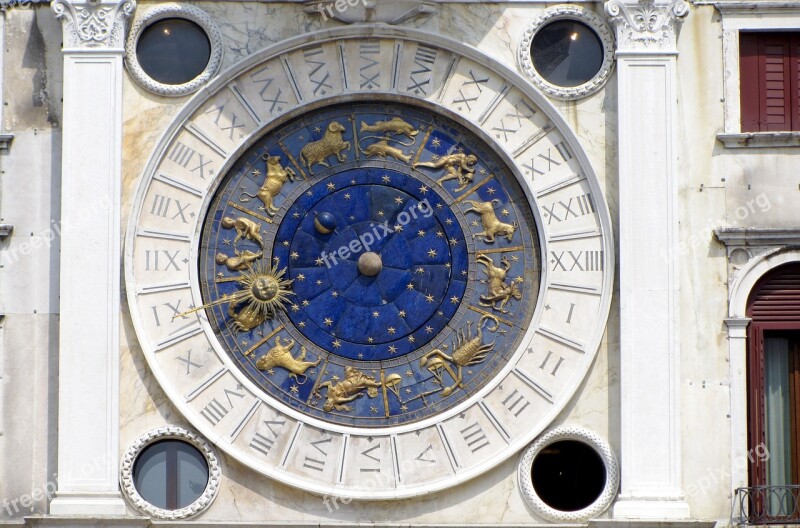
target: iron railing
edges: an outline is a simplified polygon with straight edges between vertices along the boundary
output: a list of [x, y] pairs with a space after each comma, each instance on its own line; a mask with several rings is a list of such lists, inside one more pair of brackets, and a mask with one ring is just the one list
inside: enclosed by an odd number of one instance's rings
[[775, 486], [765, 485], [739, 488], [735, 490], [732, 517], [732, 524], [740, 526], [747, 525], [790, 524], [800, 524], [800, 485], [791, 485]]

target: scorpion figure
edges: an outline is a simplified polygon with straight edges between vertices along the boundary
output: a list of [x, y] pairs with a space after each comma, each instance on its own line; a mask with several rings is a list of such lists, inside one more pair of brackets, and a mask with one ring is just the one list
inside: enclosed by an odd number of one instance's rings
[[[463, 327], [456, 332], [456, 337], [453, 341], [453, 353], [450, 357], [439, 349], [434, 349], [423, 356], [420, 360], [420, 367], [426, 367], [430, 370], [443, 366], [454, 380], [453, 385], [443, 388], [441, 397], [446, 397], [453, 393], [457, 388], [462, 387], [463, 376], [462, 371], [463, 367], [481, 363], [494, 348], [495, 342], [483, 343], [482, 338], [482, 330], [486, 320], [490, 320], [495, 324], [488, 331], [494, 332], [498, 329], [499, 323], [497, 318], [489, 314], [481, 316], [476, 326], [477, 330], [475, 337], [470, 337], [472, 320], [466, 323], [466, 335]], [[450, 365], [456, 365], [457, 373], [453, 371]]]

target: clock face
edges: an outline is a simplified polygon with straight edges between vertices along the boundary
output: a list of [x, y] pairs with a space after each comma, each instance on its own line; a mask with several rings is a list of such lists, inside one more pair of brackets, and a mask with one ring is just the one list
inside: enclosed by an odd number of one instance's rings
[[350, 27], [287, 41], [232, 68], [187, 103], [164, 134], [141, 180], [127, 233], [126, 274], [128, 301], [142, 352], [168, 398], [204, 437], [252, 470], [310, 492], [364, 499], [401, 498], [447, 488], [491, 469], [532, 441], [561, 411], [586, 376], [604, 332], [612, 290], [613, 247], [607, 210], [589, 163], [560, 115], [517, 75], [470, 48], [425, 33]]
[[[363, 103], [329, 107], [302, 115], [262, 137], [233, 165], [215, 194], [204, 223], [200, 253], [200, 277], [204, 304], [233, 299], [210, 308], [207, 314], [218, 339], [238, 367], [265, 393], [306, 415], [337, 424], [371, 427], [405, 424], [438, 414], [467, 400], [508, 363], [529, 326], [539, 290], [540, 256], [537, 231], [530, 206], [513, 174], [481, 139], [448, 118], [407, 105]], [[265, 296], [251, 293], [255, 280], [275, 281], [279, 272], [283, 281], [283, 300], [277, 301], [273, 316], [251, 316]]]

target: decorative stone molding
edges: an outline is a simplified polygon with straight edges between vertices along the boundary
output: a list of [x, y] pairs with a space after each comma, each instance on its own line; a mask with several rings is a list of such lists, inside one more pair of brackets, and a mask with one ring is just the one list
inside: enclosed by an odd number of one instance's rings
[[[147, 515], [169, 520], [185, 519], [195, 516], [208, 508], [217, 496], [221, 480], [221, 469], [218, 457], [209, 443], [197, 434], [180, 427], [171, 426], [156, 429], [144, 434], [135, 441], [123, 455], [120, 474], [120, 485], [130, 504], [139, 511]], [[133, 478], [133, 469], [136, 459], [145, 448], [154, 443], [163, 440], [182, 440], [197, 448], [204, 456], [208, 465], [209, 479], [203, 494], [191, 505], [177, 510], [167, 510], [156, 507], [145, 500], [136, 489]]]
[[734, 285], [738, 283], [745, 270], [749, 269], [756, 261], [789, 249], [800, 248], [800, 228], [747, 228], [723, 227], [714, 230], [714, 235], [718, 241], [726, 246], [728, 261], [728, 277], [729, 287], [732, 291]]
[[648, 48], [660, 50], [672, 50], [676, 49], [677, 31], [681, 19], [689, 13], [689, 4], [684, 0], [672, 0], [667, 4], [656, 3], [655, 0], [642, 0], [632, 5], [621, 0], [608, 0], [605, 4], [605, 11], [611, 23], [616, 27], [617, 35], [618, 49], [623, 50], [642, 48]]
[[[156, 6], [146, 11], [144, 15], [136, 20], [131, 29], [125, 46], [126, 52], [125, 64], [129, 73], [138, 84], [150, 92], [160, 95], [174, 97], [183, 96], [197, 91], [217, 74], [221, 65], [223, 56], [222, 36], [220, 30], [212, 17], [202, 9], [186, 4], [169, 3]], [[207, 66], [197, 77], [186, 83], [177, 85], [165, 84], [152, 79], [142, 68], [138, 60], [136, 49], [141, 34], [147, 27], [156, 22], [167, 18], [176, 18], [185, 19], [195, 23], [203, 29], [207, 36], [210, 44], [210, 56]]]
[[332, 18], [340, 22], [348, 24], [364, 22], [378, 22], [393, 25], [399, 24], [420, 16], [437, 14], [439, 10], [434, 1], [426, 0], [395, 0], [388, 2], [377, 0], [349, 0], [345, 1], [321, 0], [305, 0], [304, 12], [311, 15], [318, 14], [325, 20]]
[[[559, 426], [539, 438], [523, 452], [518, 467], [518, 480], [520, 491], [526, 501], [536, 514], [552, 522], [583, 522], [596, 517], [608, 509], [617, 494], [620, 480], [619, 469], [615, 455], [607, 442], [601, 437], [595, 433], [578, 426]], [[551, 508], [541, 500], [533, 487], [531, 473], [533, 462], [537, 455], [546, 447], [556, 442], [570, 440], [581, 442], [594, 449], [604, 462], [606, 473], [606, 482], [602, 492], [595, 502], [583, 509], [572, 511], [562, 511]]]
[[79, 2], [72, 0], [53, 0], [51, 7], [57, 19], [63, 21], [64, 43], [64, 48], [122, 48], [125, 39], [126, 19], [132, 15], [136, 8], [136, 0], [121, 0], [110, 2]]
[[[546, 9], [527, 24], [523, 37], [518, 47], [517, 57], [520, 69], [537, 87], [547, 94], [557, 99], [570, 100], [582, 98], [598, 91], [606, 82], [612, 73], [614, 65], [614, 39], [608, 26], [602, 18], [591, 11], [576, 5], [558, 5]], [[603, 47], [603, 60], [600, 70], [592, 79], [582, 85], [571, 87], [563, 87], [552, 84], [547, 81], [536, 71], [531, 58], [531, 45], [538, 31], [547, 25], [560, 19], [570, 19], [579, 21], [589, 26], [599, 38]]]

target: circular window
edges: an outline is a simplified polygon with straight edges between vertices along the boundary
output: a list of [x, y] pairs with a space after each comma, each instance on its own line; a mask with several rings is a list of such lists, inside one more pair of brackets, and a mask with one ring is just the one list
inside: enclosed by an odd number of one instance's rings
[[546, 25], [537, 32], [532, 42], [531, 53], [534, 66], [539, 74], [551, 84], [567, 87], [572, 87], [584, 84], [592, 79], [601, 70], [603, 59], [603, 47], [600, 39], [594, 31], [584, 23], [574, 20], [560, 20]]
[[201, 9], [189, 5], [163, 4], [148, 11], [132, 26], [126, 45], [126, 63], [130, 74], [142, 87], [156, 94], [170, 96], [182, 96], [196, 91], [216, 74], [221, 64], [222, 52], [221, 34], [211, 17]]
[[547, 445], [533, 460], [531, 476], [534, 489], [543, 502], [552, 508], [563, 511], [574, 511], [583, 509], [594, 503], [602, 493], [606, 479], [606, 471], [604, 463], [597, 451], [585, 443], [572, 440], [566, 440]]
[[121, 473], [121, 485], [132, 505], [146, 514], [168, 519], [179, 519], [193, 516], [208, 507], [216, 495], [219, 486], [220, 470], [218, 460], [208, 443], [193, 433], [177, 427], [169, 427], [150, 432], [137, 440], [124, 456]]
[[521, 68], [536, 85], [549, 95], [562, 99], [576, 99], [594, 93], [606, 82], [613, 66], [613, 41], [610, 31], [604, 21], [592, 12], [578, 6], [557, 6], [545, 10], [541, 15], [529, 23], [519, 49], [519, 57]]
[[619, 482], [617, 462], [608, 444], [596, 434], [575, 426], [565, 426], [554, 429], [537, 440], [523, 453], [518, 470], [520, 489], [524, 497], [535, 513], [548, 520], [558, 522], [569, 522], [584, 521], [597, 516], [608, 508], [616, 495]]
[[184, 84], [194, 79], [205, 70], [211, 55], [211, 47], [210, 42], [204, 30], [194, 22], [185, 19], [172, 18], [159, 21], [147, 27], [142, 33], [138, 41], [136, 53], [140, 65], [147, 75], [159, 82], [172, 85]]

